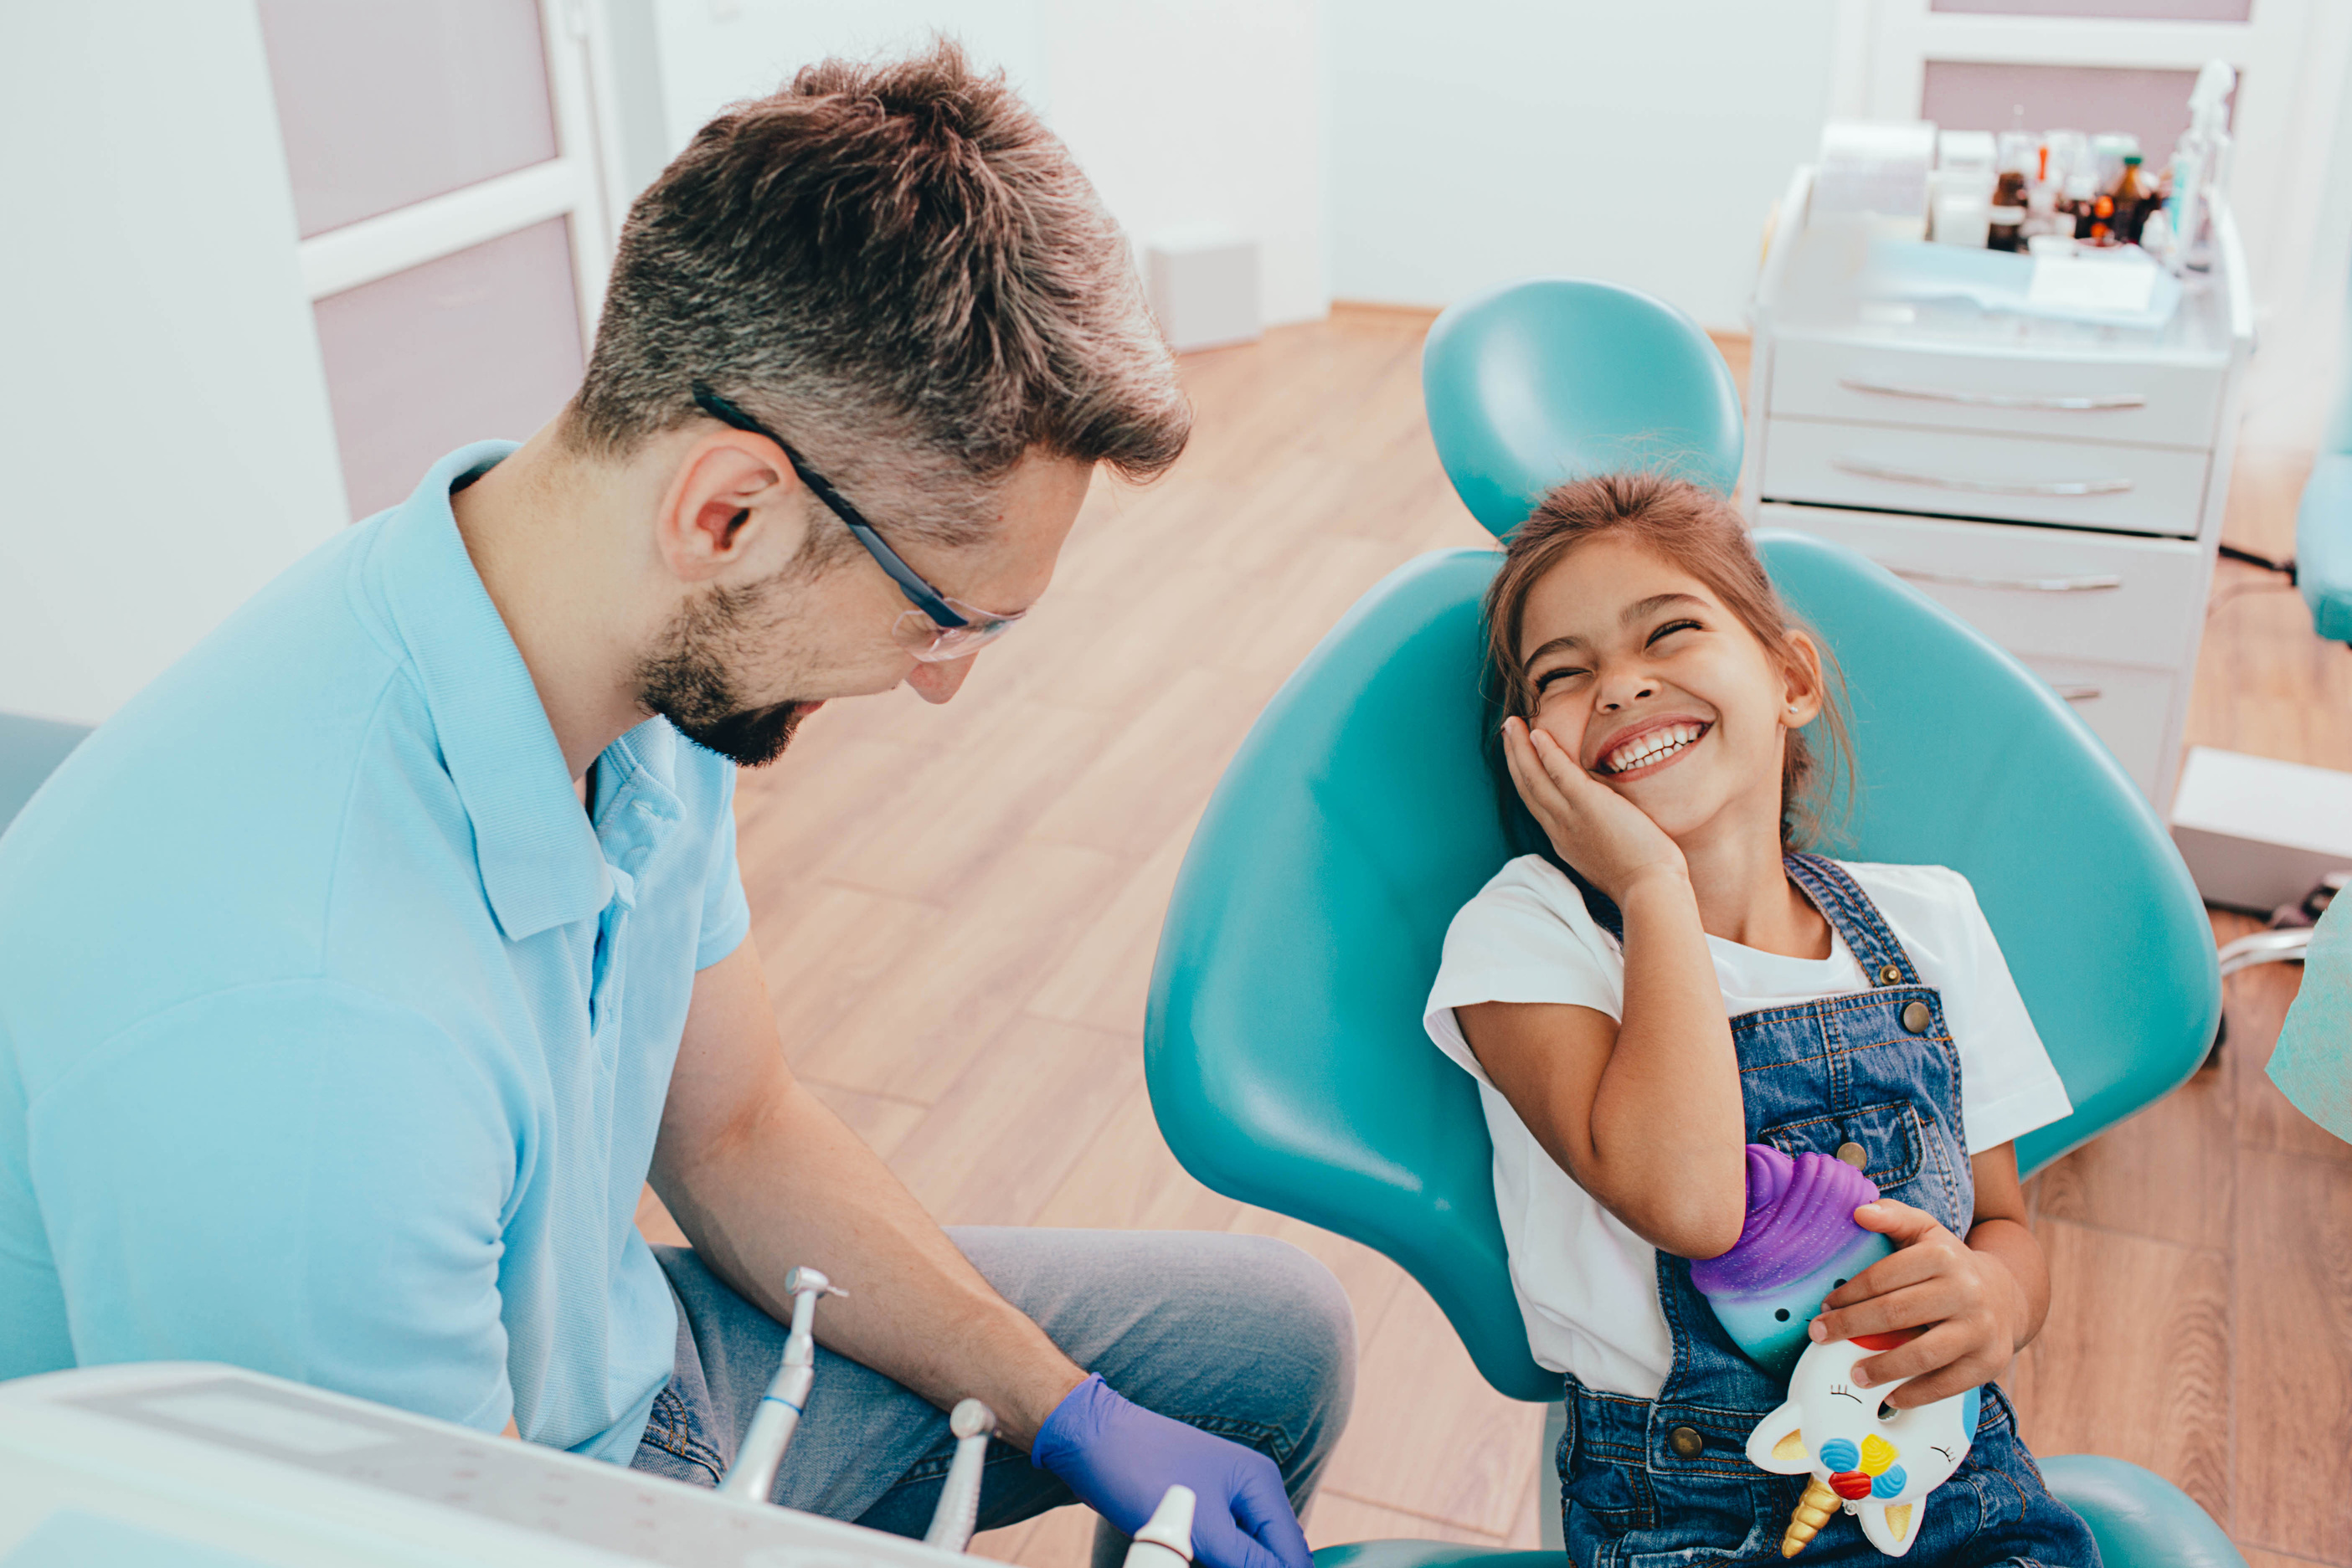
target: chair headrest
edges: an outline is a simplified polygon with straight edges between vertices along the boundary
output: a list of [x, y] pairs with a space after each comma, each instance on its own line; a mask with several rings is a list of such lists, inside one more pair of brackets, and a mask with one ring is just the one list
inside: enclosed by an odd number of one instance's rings
[[1602, 472], [1664, 469], [1728, 495], [1737, 484], [1745, 444], [1738, 391], [1718, 349], [1689, 316], [1640, 290], [1587, 278], [1552, 277], [1514, 283], [1451, 307], [1433, 323], [1423, 348], [1423, 378], [1429, 423], [1439, 456], [1465, 506], [1498, 538], [1523, 521], [1545, 492], [1566, 480]]

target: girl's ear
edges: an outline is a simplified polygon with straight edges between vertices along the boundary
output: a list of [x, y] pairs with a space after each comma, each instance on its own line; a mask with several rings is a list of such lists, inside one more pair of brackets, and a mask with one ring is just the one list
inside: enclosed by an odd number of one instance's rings
[[1787, 729], [1802, 728], [1820, 714], [1824, 701], [1825, 680], [1822, 657], [1817, 644], [1805, 632], [1791, 628], [1787, 634], [1792, 656], [1784, 667], [1784, 707], [1780, 721]]

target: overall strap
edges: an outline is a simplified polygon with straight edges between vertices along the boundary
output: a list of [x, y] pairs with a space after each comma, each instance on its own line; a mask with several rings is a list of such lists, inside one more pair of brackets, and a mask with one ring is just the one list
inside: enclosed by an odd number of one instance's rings
[[1843, 868], [1826, 857], [1791, 851], [1783, 856], [1786, 872], [1843, 939], [1874, 988], [1921, 983], [1912, 962], [1874, 904]]
[[[1909, 957], [1871, 900], [1843, 868], [1826, 857], [1790, 851], [1784, 855], [1784, 870], [1843, 937], [1874, 988], [1921, 983]], [[1622, 946], [1622, 912], [1606, 896], [1570, 869], [1570, 875], [1578, 887], [1594, 921]]]

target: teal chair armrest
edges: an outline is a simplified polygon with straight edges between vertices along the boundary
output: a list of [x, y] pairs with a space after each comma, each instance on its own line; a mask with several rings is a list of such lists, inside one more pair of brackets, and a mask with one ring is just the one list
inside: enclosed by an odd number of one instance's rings
[[2352, 453], [2324, 453], [2315, 465], [2298, 507], [2295, 557], [2297, 583], [2313, 617], [2315, 632], [2325, 639], [2352, 643]]
[[2083, 1517], [2090, 1527], [2106, 1568], [2246, 1568], [2245, 1559], [2209, 1514], [2180, 1490], [2142, 1467], [2105, 1456], [2076, 1454], [2047, 1457], [2039, 1461], [2051, 1490]]

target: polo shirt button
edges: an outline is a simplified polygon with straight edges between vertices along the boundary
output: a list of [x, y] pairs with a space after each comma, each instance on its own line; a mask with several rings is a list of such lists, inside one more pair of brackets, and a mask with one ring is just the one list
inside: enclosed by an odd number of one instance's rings
[[1900, 1015], [1901, 1025], [1907, 1032], [1916, 1035], [1926, 1033], [1932, 1020], [1931, 1009], [1925, 1001], [1914, 1000], [1904, 1007]]
[[1685, 1459], [1697, 1458], [1704, 1449], [1704, 1439], [1696, 1428], [1685, 1425], [1673, 1427], [1668, 1437], [1669, 1446], [1675, 1455]]
[[1877, 983], [1884, 987], [1895, 985], [1903, 979], [1902, 971], [1898, 966], [1890, 963], [1882, 967], [1877, 973]]
[[1866, 1153], [1861, 1145], [1856, 1142], [1849, 1141], [1841, 1145], [1836, 1151], [1836, 1157], [1858, 1170], [1864, 1169], [1866, 1165]]

